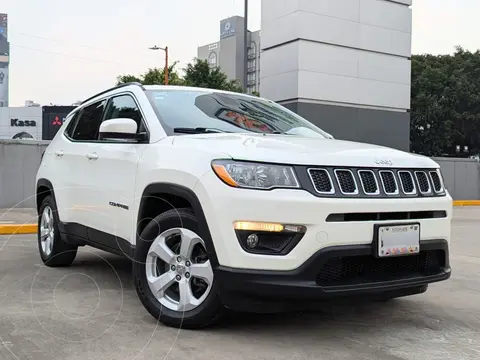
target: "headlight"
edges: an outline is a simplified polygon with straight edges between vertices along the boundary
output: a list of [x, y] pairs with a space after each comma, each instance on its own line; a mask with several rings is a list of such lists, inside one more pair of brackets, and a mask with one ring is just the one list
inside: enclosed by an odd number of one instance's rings
[[299, 184], [292, 167], [288, 166], [268, 164], [256, 163], [238, 162], [226, 160], [212, 161], [212, 167], [217, 176], [227, 184], [234, 187], [262, 189], [266, 190], [276, 188], [299, 188]]

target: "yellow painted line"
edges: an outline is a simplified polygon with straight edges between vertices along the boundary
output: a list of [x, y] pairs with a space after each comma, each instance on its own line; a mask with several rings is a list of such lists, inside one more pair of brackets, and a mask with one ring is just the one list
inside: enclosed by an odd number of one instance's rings
[[456, 206], [480, 206], [480, 200], [455, 200], [457, 201], [453, 201], [453, 205]]
[[0, 224], [0, 235], [5, 235], [26, 234], [35, 234], [37, 233], [38, 225], [36, 224]]

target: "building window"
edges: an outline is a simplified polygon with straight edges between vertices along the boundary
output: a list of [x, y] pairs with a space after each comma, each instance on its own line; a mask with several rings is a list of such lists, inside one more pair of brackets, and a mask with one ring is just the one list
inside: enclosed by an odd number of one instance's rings
[[251, 59], [253, 60], [249, 60], [247, 66], [250, 70], [250, 68], [255, 68], [256, 66], [256, 59]]
[[215, 67], [217, 66], [217, 54], [215, 52], [211, 52], [208, 59], [208, 62], [210, 66]]
[[249, 73], [247, 77], [247, 80], [250, 81], [256, 81], [256, 74], [254, 71], [253, 73]]
[[249, 46], [248, 51], [247, 53], [249, 58], [256, 57], [257, 50], [256, 47], [256, 43], [252, 41]]

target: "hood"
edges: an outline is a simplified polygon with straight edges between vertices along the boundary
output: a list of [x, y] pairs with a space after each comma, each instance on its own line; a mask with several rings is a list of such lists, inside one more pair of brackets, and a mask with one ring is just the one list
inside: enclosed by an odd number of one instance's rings
[[198, 150], [205, 148], [227, 154], [233, 159], [240, 160], [299, 165], [369, 167], [412, 168], [435, 168], [439, 167], [434, 161], [427, 157], [404, 152], [386, 147], [349, 141], [295, 136], [290, 135], [232, 134], [219, 133], [219, 134], [184, 135], [176, 137], [174, 141], [174, 146], [187, 146]]

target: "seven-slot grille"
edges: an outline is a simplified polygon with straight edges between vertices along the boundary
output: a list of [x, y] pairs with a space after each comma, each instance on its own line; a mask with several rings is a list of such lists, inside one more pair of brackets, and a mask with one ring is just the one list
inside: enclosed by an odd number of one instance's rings
[[353, 174], [352, 171], [344, 169], [336, 169], [335, 173], [341, 192], [345, 194], [356, 194], [359, 192], [358, 191], [355, 179]]
[[420, 192], [423, 193], [429, 193], [431, 190], [430, 183], [429, 181], [426, 173], [422, 171], [416, 171], [415, 174], [419, 187]]
[[430, 176], [433, 186], [434, 189], [437, 193], [442, 191], [442, 184], [439, 173], [435, 171], [430, 171]]
[[370, 170], [359, 170], [359, 174], [363, 189], [366, 194], [378, 194], [379, 190], [376, 178], [374, 172]]
[[309, 169], [308, 171], [316, 191], [323, 194], [333, 194], [334, 192], [333, 184], [329, 172], [325, 169]]
[[316, 192], [320, 194], [327, 195], [364, 196], [398, 196], [402, 197], [421, 196], [432, 196], [445, 193], [444, 186], [438, 171], [429, 169], [416, 169], [410, 170], [398, 169], [334, 168], [312, 168], [308, 169], [308, 174]]
[[403, 192], [406, 194], [415, 194], [416, 192], [416, 188], [414, 182], [414, 180], [412, 174], [408, 171], [399, 171], [398, 175], [399, 175], [400, 180]]
[[395, 178], [394, 173], [391, 171], [386, 171], [382, 170], [381, 172], [380, 170], [380, 175], [384, 189], [385, 193], [389, 195], [394, 195], [398, 194], [398, 189], [397, 182]]

